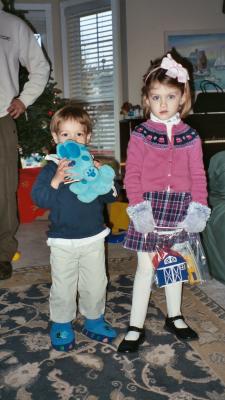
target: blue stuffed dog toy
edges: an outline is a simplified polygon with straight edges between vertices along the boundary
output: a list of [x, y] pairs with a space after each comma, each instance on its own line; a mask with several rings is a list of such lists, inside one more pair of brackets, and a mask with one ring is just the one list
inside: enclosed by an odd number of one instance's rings
[[77, 143], [69, 140], [65, 142], [57, 144], [57, 154], [59, 158], [65, 158], [72, 161], [70, 162], [68, 171], [72, 174], [71, 179], [77, 181], [70, 184], [69, 189], [76, 194], [79, 200], [83, 202], [88, 203], [96, 199], [100, 195], [108, 193], [112, 188], [115, 175], [114, 169], [107, 165], [104, 165], [98, 168], [95, 167], [92, 156], [88, 151], [85, 145]]

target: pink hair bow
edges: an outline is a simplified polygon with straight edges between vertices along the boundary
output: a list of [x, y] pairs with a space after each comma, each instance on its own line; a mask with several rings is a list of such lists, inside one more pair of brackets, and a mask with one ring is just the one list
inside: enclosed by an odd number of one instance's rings
[[161, 63], [160, 67], [166, 70], [167, 70], [166, 75], [170, 77], [178, 80], [178, 82], [185, 83], [186, 83], [189, 78], [189, 75], [187, 70], [182, 65], [178, 63], [172, 58], [171, 54], [167, 54], [167, 56], [163, 58]]

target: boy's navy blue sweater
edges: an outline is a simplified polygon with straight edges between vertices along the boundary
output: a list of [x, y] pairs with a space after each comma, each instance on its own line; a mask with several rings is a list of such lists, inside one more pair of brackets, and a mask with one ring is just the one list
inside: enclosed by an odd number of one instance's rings
[[95, 200], [89, 203], [85, 203], [78, 200], [77, 195], [70, 191], [68, 184], [61, 183], [57, 190], [51, 187], [50, 183], [56, 172], [57, 166], [54, 162], [50, 161], [41, 171], [37, 178], [37, 179], [33, 186], [31, 195], [34, 202], [38, 207], [50, 209], [49, 219], [50, 223], [49, 231], [47, 233], [50, 238], [80, 239], [93, 236], [103, 231], [105, 227], [103, 212], [104, 204], [107, 203], [113, 202], [117, 199], [113, 195], [113, 190], [106, 194], [98, 196]]

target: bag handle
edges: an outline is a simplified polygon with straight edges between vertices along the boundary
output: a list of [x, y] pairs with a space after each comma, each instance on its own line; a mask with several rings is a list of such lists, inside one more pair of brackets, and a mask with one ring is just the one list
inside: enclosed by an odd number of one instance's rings
[[218, 92], [224, 93], [223, 89], [216, 83], [212, 81], [208, 80], [202, 80], [200, 83], [200, 88], [203, 93], [207, 93], [207, 86], [211, 85], [214, 89]]

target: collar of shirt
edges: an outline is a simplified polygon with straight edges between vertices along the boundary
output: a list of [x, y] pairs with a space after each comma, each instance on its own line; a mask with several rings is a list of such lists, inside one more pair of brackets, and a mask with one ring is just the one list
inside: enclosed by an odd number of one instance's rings
[[150, 115], [150, 119], [155, 122], [162, 123], [166, 125], [166, 126], [171, 125], [177, 125], [181, 120], [180, 115], [181, 114], [177, 113], [173, 116], [166, 120], [161, 120], [152, 113]]

